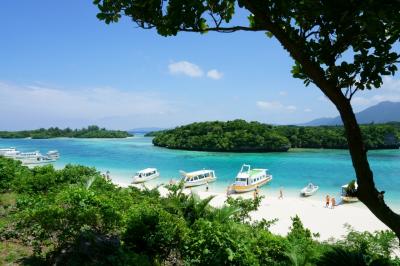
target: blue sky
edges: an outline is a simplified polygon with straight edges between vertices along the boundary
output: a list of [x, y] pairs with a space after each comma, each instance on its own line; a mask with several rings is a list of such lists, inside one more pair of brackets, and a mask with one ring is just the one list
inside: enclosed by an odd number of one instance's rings
[[[63, 127], [80, 127], [92, 124], [114, 128], [126, 129], [151, 126], [168, 127], [204, 120], [225, 120], [239, 118], [270, 123], [285, 124], [299, 123], [320, 117], [337, 115], [336, 110], [314, 86], [304, 87], [302, 81], [292, 78], [290, 74], [292, 60], [275, 39], [267, 39], [263, 33], [240, 33], [226, 34], [210, 33], [203, 35], [183, 32], [176, 37], [161, 37], [154, 32], [135, 28], [134, 24], [125, 19], [116, 24], [107, 25], [97, 20], [95, 6], [89, 1], [73, 0], [39, 1], [2, 0], [0, 6], [1, 23], [0, 31], [0, 128], [9, 130], [56, 126]], [[361, 110], [380, 101], [389, 100], [400, 101], [400, 82], [398, 77], [384, 79], [385, 83], [379, 92], [370, 92], [357, 94], [353, 103], [355, 110]], [[244, 14], [240, 14], [239, 22], [243, 20]]]

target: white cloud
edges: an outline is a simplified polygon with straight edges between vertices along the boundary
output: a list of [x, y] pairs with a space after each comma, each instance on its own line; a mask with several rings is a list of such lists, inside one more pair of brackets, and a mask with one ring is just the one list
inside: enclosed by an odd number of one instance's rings
[[304, 111], [305, 112], [311, 112], [313, 110], [309, 108], [305, 108]]
[[281, 112], [283, 111], [292, 112], [298, 109], [297, 108], [297, 107], [293, 105], [284, 106], [281, 102], [275, 101], [270, 101], [272, 102], [266, 101], [257, 101], [256, 103], [257, 107], [263, 110], [275, 112]]
[[381, 89], [384, 89], [390, 91], [395, 91], [400, 93], [400, 79], [395, 79], [392, 77], [385, 76], [383, 79], [383, 84]]
[[217, 71], [219, 70], [213, 69], [211, 71], [210, 69], [207, 73], [207, 77], [212, 78], [210, 79], [218, 80], [222, 78], [223, 74], [224, 73]]
[[11, 128], [16, 125], [32, 128], [39, 126], [68, 126], [68, 123], [74, 124], [78, 123], [85, 125], [113, 117], [125, 117], [125, 124], [115, 126], [122, 128], [128, 128], [133, 125], [126, 125], [126, 122], [131, 121], [133, 117], [137, 118], [143, 116], [167, 114], [175, 111], [170, 104], [161, 98], [161, 96], [155, 93], [148, 93], [128, 91], [112, 88], [89, 88], [77, 90], [71, 89], [62, 89], [39, 86], [18, 86], [0, 82], [0, 113], [7, 114], [0, 118], [1, 127], [6, 128]]
[[204, 75], [203, 71], [198, 65], [191, 63], [187, 61], [181, 61], [177, 62], [169, 63], [168, 68], [170, 73], [174, 75], [185, 75], [191, 77], [201, 77]]
[[376, 89], [372, 89], [371, 91], [366, 90], [364, 91], [358, 91], [352, 99], [352, 105], [356, 107], [360, 107], [365, 108], [376, 104], [383, 101], [400, 101], [400, 79], [395, 79], [391, 77], [383, 77], [383, 84], [380, 88]]
[[280, 91], [279, 94], [281, 96], [286, 96], [289, 94], [285, 91]]

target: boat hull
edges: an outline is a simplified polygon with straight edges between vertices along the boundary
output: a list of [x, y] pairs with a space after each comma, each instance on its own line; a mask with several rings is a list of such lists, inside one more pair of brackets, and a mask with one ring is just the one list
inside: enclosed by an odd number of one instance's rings
[[305, 197], [309, 197], [315, 194], [318, 190], [318, 188], [314, 189], [310, 191], [307, 191], [303, 189], [300, 193], [301, 195], [301, 196]]
[[344, 202], [351, 203], [357, 202], [360, 200], [356, 197], [351, 197], [345, 196], [341, 196], [342, 201]]
[[250, 185], [237, 185], [233, 184], [232, 186], [232, 190], [237, 193], [243, 193], [248, 192], [254, 190], [258, 187], [260, 187], [266, 184], [272, 180], [272, 177], [271, 177], [260, 181], [260, 182]]
[[211, 177], [213, 178], [209, 177], [211, 178], [206, 178], [199, 180], [190, 182], [186, 182], [184, 183], [184, 187], [192, 187], [204, 185], [208, 182], [209, 183], [214, 182], [216, 179], [216, 177]]
[[28, 160], [22, 159], [19, 161], [21, 161], [23, 165], [27, 166], [32, 165], [43, 165], [50, 164], [55, 162], [55, 160], [39, 160], [41, 161], [35, 160]]
[[134, 181], [133, 179], [132, 184], [138, 184], [146, 182], [154, 179], [159, 177], [161, 175], [158, 173], [144, 178], [134, 178]]

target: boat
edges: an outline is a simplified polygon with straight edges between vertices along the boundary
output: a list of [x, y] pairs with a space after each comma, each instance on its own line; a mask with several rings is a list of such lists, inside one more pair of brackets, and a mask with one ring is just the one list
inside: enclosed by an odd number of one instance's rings
[[16, 155], [20, 153], [19, 151], [12, 147], [10, 148], [1, 148], [0, 151], [0, 156], [2, 156], [12, 158], [16, 157]]
[[52, 150], [48, 151], [46, 155], [50, 158], [55, 159], [59, 159], [60, 157], [60, 155], [58, 151], [56, 150]]
[[142, 183], [153, 179], [159, 177], [159, 173], [157, 169], [155, 168], [147, 168], [137, 172], [133, 178], [132, 184]]
[[8, 152], [12, 152], [16, 151], [16, 149], [12, 147], [8, 148], [0, 148], [0, 156], [6, 154]]
[[43, 155], [38, 151], [33, 151], [35, 152], [21, 152], [14, 158], [21, 161], [23, 165], [33, 165], [46, 164], [51, 163], [56, 161], [56, 160]]
[[231, 191], [232, 190], [237, 193], [241, 193], [251, 191], [262, 186], [266, 184], [272, 180], [272, 175], [268, 174], [268, 169], [251, 169], [251, 165], [243, 164], [239, 172], [236, 177], [235, 182], [231, 187]]
[[308, 185], [301, 190], [300, 194], [305, 197], [311, 196], [316, 193], [319, 188], [319, 186], [317, 186], [311, 183], [308, 184]]
[[353, 180], [348, 184], [342, 186], [341, 189], [342, 189], [341, 194], [341, 198], [343, 202], [354, 203], [352, 202], [357, 202], [359, 201], [358, 197], [355, 196], [358, 186], [357, 182]]
[[181, 170], [181, 174], [184, 181], [184, 186], [187, 187], [191, 187], [203, 185], [215, 181], [217, 177], [216, 178], [215, 171], [213, 170], [198, 170], [200, 171], [196, 171], [187, 173]]

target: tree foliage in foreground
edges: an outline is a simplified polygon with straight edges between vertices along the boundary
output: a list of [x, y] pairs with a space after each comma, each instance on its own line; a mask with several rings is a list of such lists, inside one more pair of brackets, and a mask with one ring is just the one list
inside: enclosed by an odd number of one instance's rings
[[44, 139], [61, 137], [76, 138], [125, 138], [133, 135], [125, 131], [115, 130], [108, 130], [104, 128], [101, 128], [95, 125], [93, 125], [86, 128], [78, 129], [71, 129], [69, 128], [61, 129], [57, 127], [51, 127], [47, 129], [42, 128], [35, 130], [13, 131], [0, 131], [0, 138], [23, 138]]
[[209, 205], [212, 198], [201, 199], [194, 194], [184, 194], [182, 184], [168, 185], [169, 195], [161, 198], [157, 190], [140, 190], [133, 187], [124, 189], [117, 187], [105, 179], [93, 168], [69, 165], [63, 169], [56, 170], [51, 167], [39, 167], [29, 169], [10, 159], [0, 157], [1, 169], [7, 172], [7, 176], [2, 175], [0, 180], [7, 187], [0, 194], [0, 246], [4, 247], [8, 243], [12, 243], [11, 247], [32, 251], [29, 257], [25, 252], [13, 260], [8, 257], [6, 263], [19, 263], [43, 265], [315, 265], [329, 261], [338, 249], [342, 251], [339, 255], [346, 258], [350, 254], [359, 254], [364, 261], [384, 261], [392, 265], [400, 265], [398, 258], [390, 258], [397, 243], [395, 235], [390, 231], [371, 233], [350, 231], [347, 237], [339, 241], [329, 243], [317, 241], [317, 234], [313, 234], [305, 228], [298, 217], [294, 217], [291, 229], [287, 237], [272, 234], [268, 229], [274, 221], [250, 221], [249, 212], [256, 210], [260, 203], [261, 197], [255, 201], [229, 198], [223, 208], [214, 208]]
[[[153, 143], [158, 146], [174, 149], [217, 151], [254, 152], [287, 151], [290, 147], [295, 148], [315, 148], [348, 149], [344, 128], [340, 126], [324, 126], [312, 127], [290, 126], [275, 126], [254, 122], [247, 122], [243, 120], [235, 120], [224, 122], [217, 121], [194, 123], [187, 125], [178, 127], [174, 129], [161, 131], [153, 134], [154, 136]], [[368, 149], [386, 149], [399, 148], [400, 144], [398, 133], [400, 135], [400, 126], [397, 124], [393, 124], [364, 125], [361, 127], [364, 140]]]
[[[382, 192], [376, 188], [372, 171], [368, 161], [367, 147], [363, 140], [362, 133], [350, 101], [357, 92], [381, 87], [384, 76], [395, 75], [400, 61], [400, 53], [396, 47], [400, 42], [400, 0], [339, 0], [335, 1], [323, 0], [226, 0], [219, 1], [211, 0], [196, 0], [192, 1], [178, 0], [168, 1], [158, 0], [93, 0], [99, 11], [96, 17], [106, 23], [118, 22], [122, 16], [127, 16], [140, 27], [146, 29], [156, 29], [161, 36], [172, 36], [182, 32], [190, 32], [205, 33], [210, 31], [228, 33], [239, 31], [262, 32], [269, 37], [274, 37], [295, 61], [291, 73], [293, 77], [303, 80], [305, 85], [314, 84], [337, 109], [343, 122], [349, 150], [359, 186], [356, 195], [374, 214], [379, 219], [395, 232], [400, 240], [400, 215], [394, 212], [385, 202]], [[238, 18], [237, 12], [248, 15], [248, 23]]]

